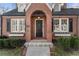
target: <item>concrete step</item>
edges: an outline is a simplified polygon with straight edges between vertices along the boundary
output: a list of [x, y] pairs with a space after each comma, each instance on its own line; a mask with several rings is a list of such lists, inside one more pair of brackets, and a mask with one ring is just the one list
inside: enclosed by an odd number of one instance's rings
[[51, 42], [46, 41], [48, 40], [32, 40], [31, 42], [27, 42], [23, 45], [26, 47], [33, 46], [38, 46], [41, 47], [39, 46], [43, 47], [41, 46], [45, 47], [50, 46], [48, 47], [53, 47], [53, 43]]

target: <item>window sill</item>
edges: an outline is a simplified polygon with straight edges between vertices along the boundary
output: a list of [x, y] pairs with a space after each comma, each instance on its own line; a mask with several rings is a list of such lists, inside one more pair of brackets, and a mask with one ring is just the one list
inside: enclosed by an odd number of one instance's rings
[[54, 32], [54, 35], [57, 36], [70, 36], [72, 35], [68, 32]]
[[15, 33], [13, 34], [9, 34], [9, 36], [24, 36], [24, 34], [22, 34], [16, 33], [18, 34]]
[[9, 32], [12, 34], [24, 34], [26, 32]]

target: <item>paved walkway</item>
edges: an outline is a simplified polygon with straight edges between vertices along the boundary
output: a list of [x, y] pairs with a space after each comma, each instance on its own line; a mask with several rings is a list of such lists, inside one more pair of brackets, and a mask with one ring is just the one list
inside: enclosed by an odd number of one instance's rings
[[49, 47], [28, 47], [26, 55], [29, 56], [50, 56], [50, 51]]
[[50, 47], [52, 47], [54, 45], [50, 42], [45, 41], [47, 40], [33, 40], [33, 41], [25, 43], [25, 45], [27, 48], [26, 56], [50, 56]]

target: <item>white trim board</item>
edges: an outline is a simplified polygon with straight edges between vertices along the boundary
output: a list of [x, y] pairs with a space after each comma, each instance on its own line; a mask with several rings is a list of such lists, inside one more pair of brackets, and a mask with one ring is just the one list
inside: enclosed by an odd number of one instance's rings
[[55, 34], [55, 36], [71, 36], [71, 34]]
[[33, 3], [29, 3], [27, 7], [25, 7], [25, 11], [27, 11], [31, 5]]
[[24, 34], [9, 34], [9, 36], [24, 36]]

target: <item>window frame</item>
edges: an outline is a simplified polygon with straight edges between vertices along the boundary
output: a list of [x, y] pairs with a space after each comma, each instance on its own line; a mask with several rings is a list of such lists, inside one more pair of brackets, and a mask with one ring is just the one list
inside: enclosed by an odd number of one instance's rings
[[[59, 19], [59, 27], [60, 29], [59, 30], [61, 31], [57, 31], [53, 29], [53, 33], [54, 32], [69, 32], [69, 18], [53, 18], [53, 22], [55, 19]], [[62, 31], [61, 26], [62, 24], [61, 23], [63, 19], [66, 19], [67, 21], [67, 30], [66, 31]], [[54, 28], [54, 22], [53, 24], [53, 28]]]
[[[24, 30], [20, 31], [20, 23], [19, 25], [21, 19], [23, 21], [24, 20], [25, 22], [25, 19], [23, 18], [14, 18], [12, 19], [11, 20], [11, 33], [24, 33], [25, 31], [25, 27], [24, 25]], [[17, 23], [16, 27], [17, 25], [17, 30], [12, 30], [13, 26], [13, 21], [12, 23], [13, 20], [18, 22], [15, 23]], [[21, 26], [22, 26], [22, 25], [21, 24]]]
[[[61, 5], [57, 4], [54, 5], [54, 10], [55, 12], [60, 11], [61, 11]], [[56, 7], [57, 5], [57, 9]]]
[[[58, 20], [60, 18], [54, 18], [53, 21], [53, 31], [56, 32], [60, 32], [55, 30], [54, 29], [54, 20]], [[59, 20], [59, 22], [60, 22], [60, 21]], [[60, 25], [60, 24], [59, 23], [59, 25]], [[60, 29], [60, 26], [59, 27]]]

